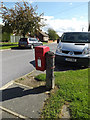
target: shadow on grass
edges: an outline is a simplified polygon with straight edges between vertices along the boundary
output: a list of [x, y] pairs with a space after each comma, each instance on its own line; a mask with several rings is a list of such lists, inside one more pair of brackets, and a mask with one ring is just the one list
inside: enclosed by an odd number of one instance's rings
[[85, 69], [89, 67], [87, 67], [81, 66], [77, 64], [69, 63], [62, 63], [64, 64], [59, 64], [55, 65], [55, 67], [54, 71], [62, 71], [75, 70]]

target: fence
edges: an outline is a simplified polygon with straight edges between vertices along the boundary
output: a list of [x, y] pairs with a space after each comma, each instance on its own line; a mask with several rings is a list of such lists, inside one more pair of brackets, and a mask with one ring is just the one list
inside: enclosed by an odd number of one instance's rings
[[10, 38], [11, 43], [14, 42], [18, 42], [20, 38], [24, 37], [23, 36], [19, 36], [11, 35]]

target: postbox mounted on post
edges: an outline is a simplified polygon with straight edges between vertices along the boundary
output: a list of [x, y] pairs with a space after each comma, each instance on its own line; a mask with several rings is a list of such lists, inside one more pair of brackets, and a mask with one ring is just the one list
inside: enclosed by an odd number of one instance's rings
[[38, 46], [36, 47], [35, 48], [35, 58], [36, 70], [38, 70], [42, 71], [46, 70], [46, 64], [45, 53], [51, 50], [49, 48], [48, 46]]

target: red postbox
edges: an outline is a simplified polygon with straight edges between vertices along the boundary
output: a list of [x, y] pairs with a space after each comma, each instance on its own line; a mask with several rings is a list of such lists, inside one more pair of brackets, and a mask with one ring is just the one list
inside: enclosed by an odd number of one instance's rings
[[49, 48], [48, 46], [38, 46], [36, 47], [35, 48], [35, 58], [36, 70], [38, 70], [42, 71], [46, 70], [46, 66], [45, 53], [51, 50]]

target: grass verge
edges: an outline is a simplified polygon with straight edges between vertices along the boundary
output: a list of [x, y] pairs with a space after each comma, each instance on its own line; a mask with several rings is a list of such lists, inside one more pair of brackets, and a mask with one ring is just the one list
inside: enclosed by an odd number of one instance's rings
[[[82, 70], [71, 71], [61, 72], [55, 72], [55, 83], [58, 88], [58, 89], [55, 93], [51, 93], [50, 97], [46, 102], [44, 109], [42, 113], [42, 117], [45, 118], [52, 118], [50, 119], [56, 118], [60, 118], [60, 114], [61, 108], [64, 104], [68, 103], [69, 104], [69, 108], [72, 120], [73, 119], [75, 118], [80, 119], [88, 119], [90, 116], [89, 117], [89, 112], [90, 108], [88, 106], [88, 72], [90, 69], [84, 69]], [[38, 76], [35, 78], [42, 80], [43, 80], [42, 74]]]
[[8, 49], [16, 47], [18, 47], [18, 45], [11, 45], [9, 46], [4, 46], [0, 47], [0, 51], [2, 49]]
[[10, 42], [0, 42], [0, 45], [9, 45], [14, 44], [12, 45], [17, 44], [19, 43], [17, 42], [12, 43]]
[[[3, 49], [9, 49], [14, 47], [18, 47], [18, 42], [14, 43], [6, 42], [0, 42], [0, 45], [7, 45], [5, 46], [0, 46], [0, 50]], [[17, 45], [16, 46], [16, 44], [17, 44]]]
[[35, 75], [35, 79], [41, 81], [45, 81], [46, 79], [46, 74], [40, 74], [36, 76]]
[[44, 44], [48, 44], [48, 42], [41, 42]]

